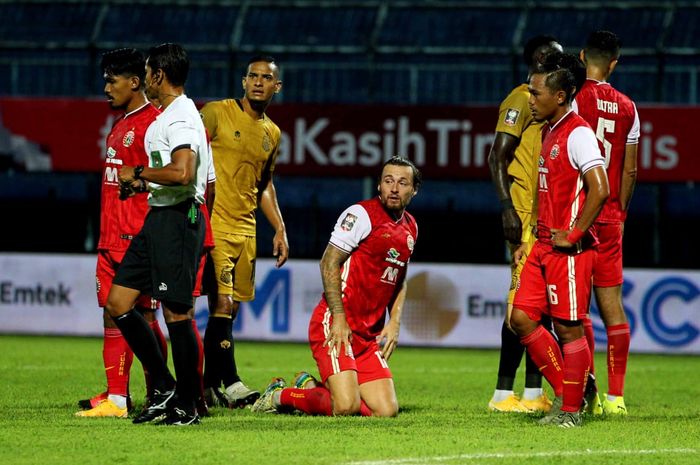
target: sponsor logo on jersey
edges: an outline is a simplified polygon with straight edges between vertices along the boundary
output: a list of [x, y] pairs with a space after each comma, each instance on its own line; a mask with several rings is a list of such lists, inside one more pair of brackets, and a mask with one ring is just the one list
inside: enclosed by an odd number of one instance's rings
[[115, 157], [117, 153], [115, 149], [114, 148], [110, 146], [107, 150], [107, 155], [109, 158], [113, 158]]
[[411, 252], [413, 252], [415, 241], [411, 234], [408, 234], [407, 239], [407, 246]]
[[402, 267], [405, 267], [406, 263], [403, 261], [397, 260], [400, 255], [400, 253], [394, 248], [392, 248], [387, 251], [387, 256], [384, 261], [394, 264], [398, 265]]
[[356, 222], [358, 217], [350, 213], [348, 213], [341, 223], [341, 229], [345, 231], [351, 231], [354, 226]]
[[125, 148], [126, 147], [130, 147], [133, 143], [135, 139], [135, 134], [133, 130], [129, 130], [124, 136], [122, 142]]
[[518, 119], [520, 111], [516, 109], [510, 108], [506, 111], [506, 113], [504, 119], [504, 124], [508, 126], [514, 126], [516, 123]]
[[554, 144], [552, 148], [550, 153], [550, 157], [551, 159], [555, 159], [559, 154], [560, 150], [560, 148], [558, 144]]
[[99, 293], [101, 289], [101, 283], [98, 277], [96, 277], [96, 289], [97, 293]]
[[168, 287], [166, 283], [161, 282], [158, 288], [159, 291], [167, 291], [168, 289]]
[[538, 166], [543, 167], [545, 161], [542, 155], [540, 155], [538, 161]]
[[263, 136], [262, 143], [262, 148], [264, 152], [268, 152], [271, 150], [272, 146], [271, 140], [269, 135], [267, 133]]

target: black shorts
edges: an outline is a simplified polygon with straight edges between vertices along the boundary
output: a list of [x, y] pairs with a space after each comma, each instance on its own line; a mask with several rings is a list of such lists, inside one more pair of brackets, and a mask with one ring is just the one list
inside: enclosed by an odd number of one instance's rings
[[165, 207], [152, 207], [146, 217], [142, 229], [133, 239], [114, 277], [113, 283], [125, 287], [138, 290], [143, 294], [148, 294], [167, 305], [168, 302], [193, 306], [193, 293], [197, 271], [203, 248], [205, 225], [198, 205], [192, 199], [176, 205]]

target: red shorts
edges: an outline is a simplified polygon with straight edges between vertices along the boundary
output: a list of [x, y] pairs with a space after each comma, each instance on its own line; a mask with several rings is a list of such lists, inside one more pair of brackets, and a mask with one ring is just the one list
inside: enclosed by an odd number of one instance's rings
[[[201, 204], [200, 209], [205, 222], [205, 236], [203, 246], [203, 254], [201, 258], [197, 272], [195, 284], [193, 292], [193, 297], [198, 297], [203, 294], [202, 289], [203, 278], [209, 252], [215, 247], [215, 243], [211, 227], [208, 209], [206, 204]], [[207, 292], [203, 293], [207, 295]]]
[[598, 250], [598, 258], [593, 273], [593, 285], [599, 287], [613, 287], [623, 284], [622, 245], [623, 236], [622, 233], [622, 223], [596, 223], [596, 228], [599, 241]]
[[521, 273], [514, 301], [513, 306], [527, 313], [532, 321], [539, 321], [543, 313], [562, 320], [576, 321], [584, 318], [588, 313], [592, 284], [592, 274], [596, 259], [597, 253], [595, 249], [589, 249], [577, 254], [567, 254], [554, 249], [550, 245], [537, 241], [530, 254]]
[[[98, 254], [96, 270], [96, 285], [97, 297], [99, 306], [105, 308], [108, 296], [116, 270], [124, 257], [125, 251], [120, 252], [107, 250], [99, 250]], [[137, 299], [136, 306], [143, 308], [156, 310], [160, 307], [158, 301], [146, 295], [142, 295]]]
[[357, 372], [358, 381], [360, 385], [377, 379], [392, 378], [391, 372], [386, 361], [382, 355], [376, 340], [372, 339], [368, 340], [354, 333], [352, 341], [352, 355], [346, 355], [344, 345], [337, 357], [328, 354], [328, 347], [323, 347], [326, 338], [332, 321], [332, 315], [325, 305], [319, 304], [314, 311], [309, 326], [309, 341], [312, 353], [318, 367], [322, 382], [326, 382], [329, 376], [340, 373], [342, 371], [352, 370]]

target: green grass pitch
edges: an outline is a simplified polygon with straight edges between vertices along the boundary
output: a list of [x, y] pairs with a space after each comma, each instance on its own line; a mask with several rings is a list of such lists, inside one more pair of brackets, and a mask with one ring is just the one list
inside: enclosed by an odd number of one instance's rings
[[[100, 391], [104, 385], [101, 360], [101, 343], [99, 339], [0, 336], [0, 463], [10, 465], [33, 464], [149, 464], [238, 464], [410, 465], [421, 464], [700, 464], [700, 408], [698, 382], [700, 378], [700, 356], [631, 355], [625, 397], [631, 414], [626, 418], [587, 418], [582, 428], [571, 430], [537, 426], [530, 415], [489, 413], [485, 410], [495, 382], [498, 356], [497, 351], [478, 350], [398, 348], [391, 360], [401, 411], [397, 419], [383, 419], [354, 417], [338, 418], [254, 414], [247, 410], [213, 410], [213, 416], [194, 427], [178, 428], [133, 424], [126, 420], [76, 418], [76, 400]], [[317, 371], [306, 345], [240, 342], [236, 346], [239, 370], [247, 383], [262, 390], [272, 376], [282, 375], [289, 380], [298, 369]], [[132, 370], [132, 393], [138, 402], [144, 391], [140, 364], [136, 361]], [[606, 386], [604, 355], [595, 357], [602, 390]]]

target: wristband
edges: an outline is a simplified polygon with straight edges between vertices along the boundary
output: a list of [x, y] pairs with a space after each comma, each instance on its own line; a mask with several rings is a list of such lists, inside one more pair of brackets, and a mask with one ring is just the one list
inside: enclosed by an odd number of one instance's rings
[[134, 179], [136, 180], [140, 179], [140, 177], [144, 169], [144, 165], [137, 165], [134, 169]]
[[583, 237], [585, 233], [585, 232], [575, 226], [570, 233], [566, 236], [566, 240], [571, 243], [575, 244], [580, 241]]
[[513, 199], [508, 198], [500, 200], [501, 206], [503, 210], [514, 209], [514, 206], [512, 200]]

